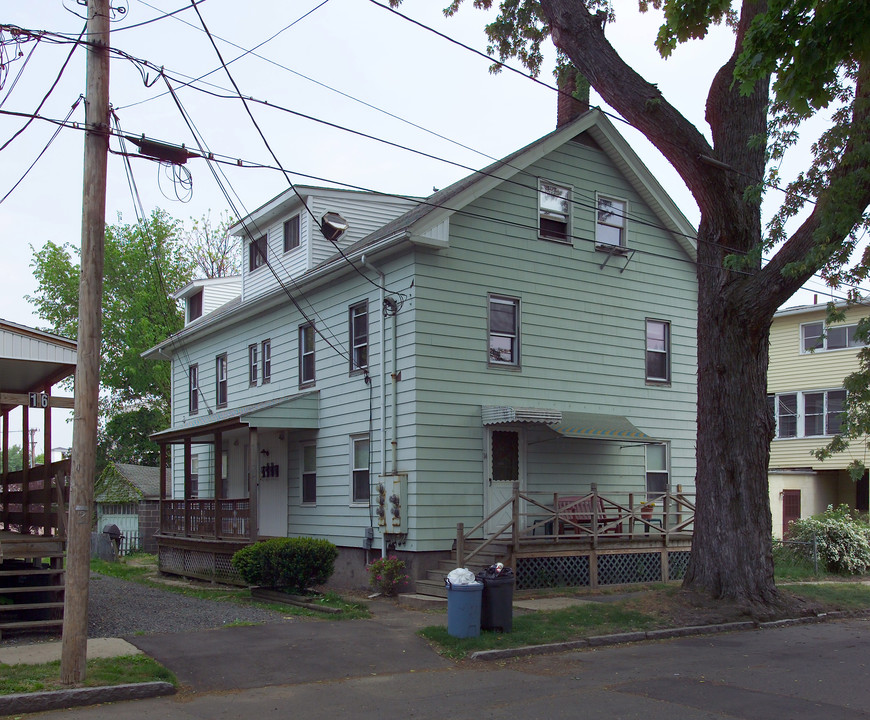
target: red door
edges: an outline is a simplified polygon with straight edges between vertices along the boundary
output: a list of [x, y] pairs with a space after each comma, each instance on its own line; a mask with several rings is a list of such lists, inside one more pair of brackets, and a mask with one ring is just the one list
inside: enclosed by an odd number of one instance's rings
[[801, 490], [783, 490], [782, 495], [782, 513], [783, 525], [782, 534], [785, 539], [788, 535], [790, 522], [801, 518]]

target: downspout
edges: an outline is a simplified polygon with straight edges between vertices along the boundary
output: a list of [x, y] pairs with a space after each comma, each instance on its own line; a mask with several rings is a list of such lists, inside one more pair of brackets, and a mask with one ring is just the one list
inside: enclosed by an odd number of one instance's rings
[[[385, 274], [368, 261], [364, 253], [361, 258], [361, 264], [373, 270], [380, 277], [379, 300], [381, 316], [379, 324], [379, 333], [381, 365], [380, 392], [380, 473], [382, 477], [386, 474], [386, 422], [385, 418], [386, 408], [386, 401], [385, 386], [386, 378], [384, 317], [385, 297]], [[382, 558], [387, 558], [386, 525], [382, 535]]]

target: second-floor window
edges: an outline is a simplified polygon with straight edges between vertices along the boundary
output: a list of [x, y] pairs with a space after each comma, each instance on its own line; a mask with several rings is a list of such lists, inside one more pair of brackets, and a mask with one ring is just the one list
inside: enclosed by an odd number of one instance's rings
[[227, 404], [228, 382], [228, 368], [227, 353], [216, 356], [216, 405], [219, 407], [225, 407]]
[[667, 321], [651, 320], [647, 319], [646, 324], [646, 380], [655, 383], [665, 383], [670, 381], [670, 325]]
[[188, 323], [202, 316], [203, 312], [203, 291], [200, 290], [188, 298]]
[[831, 436], [840, 432], [846, 397], [846, 391], [842, 389], [807, 392], [783, 393], [767, 396], [776, 420], [776, 438], [789, 438]]
[[198, 377], [198, 365], [194, 364], [189, 367], [189, 411], [192, 415], [198, 413], [199, 378]]
[[255, 343], [248, 346], [249, 373], [249, 384], [253, 386], [257, 385], [259, 373], [259, 362], [258, 345]]
[[835, 350], [854, 347], [863, 347], [864, 343], [856, 336], [857, 324], [845, 325], [831, 325], [826, 327], [823, 322], [801, 324], [801, 353]]
[[253, 271], [265, 265], [267, 261], [267, 236], [265, 235], [257, 239], [251, 241], [249, 245], [249, 271]]
[[489, 310], [488, 314], [489, 334], [488, 363], [494, 365], [519, 366], [520, 335], [519, 318], [519, 299], [497, 296], [489, 296]]
[[350, 362], [350, 373], [359, 372], [368, 367], [368, 305], [365, 301], [350, 307], [349, 314], [349, 334], [351, 355]]
[[315, 330], [313, 324], [306, 324], [299, 327], [299, 383], [300, 387], [305, 387], [315, 383]]
[[262, 383], [269, 383], [271, 379], [271, 343], [270, 339], [262, 340], [261, 347], [262, 379]]

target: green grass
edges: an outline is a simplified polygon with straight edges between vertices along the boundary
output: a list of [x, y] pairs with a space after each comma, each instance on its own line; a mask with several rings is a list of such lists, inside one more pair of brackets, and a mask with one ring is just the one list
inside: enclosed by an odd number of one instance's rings
[[444, 626], [433, 626], [422, 629], [419, 634], [435, 644], [440, 653], [453, 659], [460, 659], [475, 651], [544, 644], [619, 632], [652, 629], [661, 622], [654, 616], [625, 608], [623, 601], [605, 604], [585, 604], [557, 611], [539, 612], [515, 616], [511, 633], [484, 631], [476, 638], [456, 638], [449, 635]]
[[[115, 658], [95, 659], [87, 661], [86, 681], [80, 686], [89, 687], [161, 681], [177, 684], [175, 675], [151, 658], [144, 655], [133, 655]], [[0, 666], [0, 695], [58, 690], [66, 688], [60, 681], [60, 660], [43, 664]]]
[[120, 579], [139, 583], [147, 586], [201, 599], [229, 602], [237, 604], [275, 611], [288, 615], [337, 620], [344, 619], [358, 619], [370, 617], [365, 605], [347, 601], [335, 593], [325, 593], [321, 596], [312, 596], [312, 602], [339, 609], [341, 613], [328, 614], [292, 605], [254, 600], [251, 596], [250, 589], [218, 584], [171, 584], [153, 580], [157, 572], [157, 561], [154, 555], [143, 553], [137, 553], [126, 557], [117, 562], [108, 562], [92, 558], [90, 566], [92, 572]]
[[827, 582], [816, 584], [807, 584], [789, 585], [787, 591], [793, 594], [823, 604], [830, 610], [850, 610], [870, 608], [870, 586], [860, 583], [843, 581], [841, 582]]

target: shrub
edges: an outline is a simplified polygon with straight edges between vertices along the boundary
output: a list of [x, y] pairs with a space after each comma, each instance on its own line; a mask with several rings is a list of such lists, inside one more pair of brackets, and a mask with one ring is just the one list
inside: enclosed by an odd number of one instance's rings
[[307, 537], [298, 538], [277, 538], [255, 543], [240, 550], [233, 555], [232, 564], [247, 584], [275, 588], [285, 588], [303, 593], [308, 586], [325, 583], [333, 573], [337, 550], [333, 544], [326, 540]]
[[367, 566], [370, 578], [370, 583], [372, 587], [387, 596], [392, 596], [396, 594], [399, 587], [408, 582], [409, 577], [405, 572], [405, 562], [394, 556], [378, 559]]
[[849, 507], [845, 504], [835, 508], [831, 506], [821, 515], [795, 521], [790, 525], [789, 539], [808, 544], [800, 546], [800, 554], [811, 559], [813, 536], [816, 537], [819, 559], [829, 572], [841, 574], [858, 574], [866, 572], [870, 566], [870, 527], [852, 517]]

